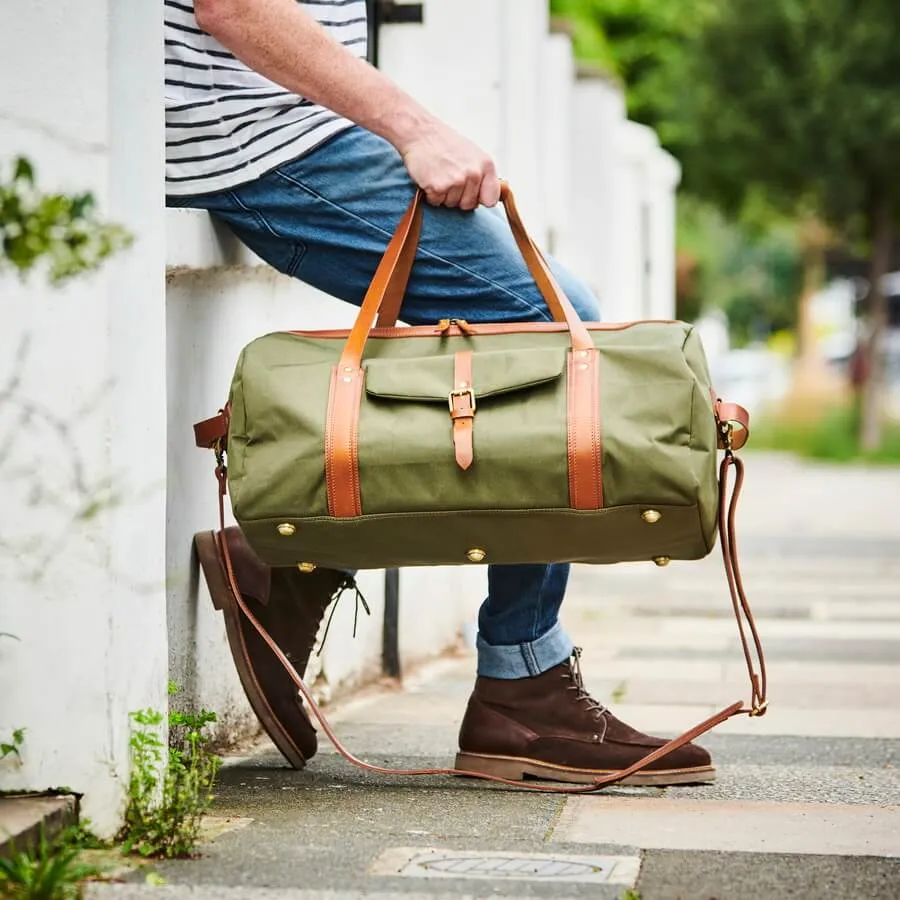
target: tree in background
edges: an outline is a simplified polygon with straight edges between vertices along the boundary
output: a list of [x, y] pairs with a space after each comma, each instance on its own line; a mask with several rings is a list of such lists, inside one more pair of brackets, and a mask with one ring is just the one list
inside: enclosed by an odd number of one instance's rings
[[[756, 209], [746, 222], [725, 215], [714, 203], [682, 190], [678, 204], [677, 291], [677, 316], [692, 322], [710, 307], [721, 307], [728, 316], [732, 338], [736, 344], [764, 340], [776, 330], [793, 326], [796, 317], [795, 288], [797, 240], [777, 217], [769, 216], [761, 223]], [[672, 115], [679, 94], [685, 89], [687, 56], [717, 4], [715, 0], [551, 0], [551, 12], [570, 21], [576, 58], [602, 68], [620, 80], [625, 90], [629, 118], [656, 129], [666, 149], [681, 159], [683, 155], [683, 130]]]
[[687, 188], [731, 211], [739, 210], [751, 197], [762, 195], [768, 205], [801, 223], [799, 235], [806, 260], [807, 277], [803, 295], [808, 297], [824, 267], [824, 252], [833, 239], [860, 245], [868, 253], [870, 291], [865, 349], [866, 382], [863, 391], [860, 438], [864, 449], [877, 448], [881, 438], [883, 363], [882, 345], [887, 313], [882, 281], [889, 267], [893, 228], [900, 215], [900, 100], [897, 90], [900, 56], [895, 0], [772, 0], [730, 0], [711, 11], [670, 70], [683, 89], [670, 91], [663, 116], [662, 138], [679, 150]]

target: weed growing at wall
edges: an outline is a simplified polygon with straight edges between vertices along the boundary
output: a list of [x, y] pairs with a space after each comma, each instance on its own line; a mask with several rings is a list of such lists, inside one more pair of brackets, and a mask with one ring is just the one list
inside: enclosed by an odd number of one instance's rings
[[21, 763], [21, 749], [24, 742], [25, 728], [20, 728], [13, 731], [9, 741], [0, 741], [0, 761], [8, 758], [12, 758], [17, 762]]
[[7, 263], [24, 275], [43, 262], [51, 282], [59, 283], [81, 273], [95, 269], [109, 256], [130, 243], [131, 238], [122, 227], [101, 221], [96, 214], [93, 195], [88, 192], [72, 195], [41, 192], [36, 186], [33, 166], [27, 159], [20, 157], [14, 162], [11, 176], [5, 177], [0, 172], [0, 270]]
[[208, 736], [205, 732], [206, 726], [216, 721], [216, 714], [202, 709], [197, 715], [173, 711], [168, 714], [169, 746], [164, 745], [163, 728], [166, 717], [159, 711], [147, 709], [132, 712], [131, 769], [124, 825], [119, 837], [125, 851], [147, 857], [177, 858], [195, 855], [202, 815], [208, 810], [213, 798], [212, 789], [221, 760], [207, 749]]
[[64, 832], [57, 841], [50, 842], [43, 833], [36, 847], [30, 850], [13, 850], [9, 858], [0, 858], [0, 895], [7, 900], [76, 900], [80, 895], [80, 884], [87, 879], [95, 878], [103, 873], [97, 868], [80, 860], [81, 846]]

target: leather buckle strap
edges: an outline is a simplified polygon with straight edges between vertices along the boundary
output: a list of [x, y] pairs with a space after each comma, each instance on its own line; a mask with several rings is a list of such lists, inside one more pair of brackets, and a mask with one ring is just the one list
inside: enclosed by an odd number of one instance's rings
[[193, 426], [196, 446], [205, 449], [216, 449], [221, 450], [227, 442], [228, 430], [230, 422], [230, 411], [227, 405], [213, 417], [200, 421]]
[[477, 407], [474, 391], [470, 388], [451, 390], [448, 395], [448, 403], [451, 416], [455, 419], [462, 417], [473, 417]]
[[448, 393], [448, 401], [453, 430], [453, 439], [456, 461], [461, 469], [466, 470], [471, 466], [474, 460], [474, 449], [473, 442], [474, 420], [477, 406], [473, 385], [473, 351], [462, 351], [455, 354], [454, 361], [454, 388]]

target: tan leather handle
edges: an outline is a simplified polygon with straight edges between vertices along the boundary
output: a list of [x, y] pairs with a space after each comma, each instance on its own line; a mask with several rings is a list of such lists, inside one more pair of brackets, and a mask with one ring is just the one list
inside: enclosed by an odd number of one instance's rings
[[[562, 293], [552, 276], [552, 272], [543, 256], [528, 234], [523, 224], [510, 188], [506, 182], [501, 182], [501, 200], [504, 204], [508, 220], [519, 250], [532, 276], [547, 301], [555, 321], [566, 322], [562, 306], [554, 304], [554, 298]], [[393, 327], [398, 320], [414, 262], [415, 248], [413, 252], [400, 259], [386, 290], [375, 327]]]
[[[418, 189], [396, 230], [374, 275], [344, 349], [340, 363], [341, 371], [355, 371], [359, 369], [368, 334], [388, 299], [391, 305], [386, 308], [386, 314], [378, 319], [378, 325], [391, 325], [396, 321], [417, 248], [421, 227], [423, 192]], [[593, 343], [587, 330], [556, 281], [546, 261], [524, 227], [509, 186], [504, 182], [501, 186], [501, 196], [516, 243], [555, 321], [565, 322], [572, 336], [572, 348], [578, 350], [594, 350]]]

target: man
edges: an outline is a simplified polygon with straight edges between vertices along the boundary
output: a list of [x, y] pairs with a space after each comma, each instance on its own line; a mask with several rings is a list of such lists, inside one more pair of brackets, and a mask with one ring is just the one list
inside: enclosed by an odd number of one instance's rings
[[[485, 208], [497, 205], [500, 188], [494, 163], [482, 150], [429, 113], [366, 61], [366, 4], [361, 0], [166, 0], [167, 193], [169, 205], [203, 208], [229, 225], [250, 248], [280, 271], [357, 305], [417, 184], [431, 203], [401, 316], [412, 325], [450, 317], [474, 321], [530, 321], [551, 319], [502, 218]], [[568, 565], [489, 566], [488, 593], [478, 616], [477, 679], [460, 731], [460, 758], [467, 769], [521, 779], [525, 774], [582, 783], [631, 764], [665, 742], [630, 729], [587, 693], [581, 678], [577, 651], [557, 620], [569, 572]], [[288, 760], [299, 768], [316, 750], [316, 736], [291, 683], [230, 599], [215, 543], [210, 534], [197, 536], [198, 553], [216, 605], [224, 610], [231, 647], [244, 687], [260, 719]], [[269, 570], [256, 559], [236, 528], [227, 534], [242, 592], [302, 673], [322, 615], [343, 575], [328, 571]], [[632, 783], [669, 784], [708, 781], [715, 775], [706, 750], [689, 743], [632, 778]], [[554, 264], [559, 282], [583, 320], [598, 319], [596, 300], [580, 282]]]

